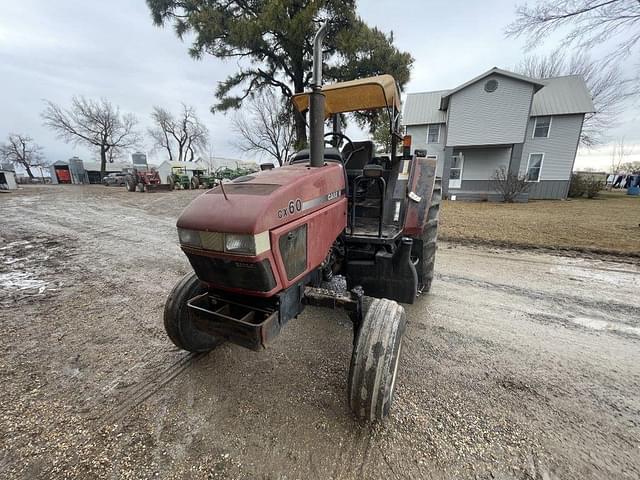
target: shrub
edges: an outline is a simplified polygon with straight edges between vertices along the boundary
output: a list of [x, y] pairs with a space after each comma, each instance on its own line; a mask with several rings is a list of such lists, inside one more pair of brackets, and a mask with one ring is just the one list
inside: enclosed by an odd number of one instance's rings
[[585, 194], [587, 198], [591, 199], [595, 198], [604, 187], [604, 182], [600, 180], [593, 178], [585, 178], [583, 181], [585, 188]]
[[572, 198], [577, 198], [582, 196], [585, 194], [586, 188], [585, 180], [580, 174], [572, 173], [569, 187], [568, 196]]
[[511, 172], [506, 167], [500, 167], [494, 174], [492, 177], [495, 185], [495, 189], [501, 194], [504, 202], [509, 203], [513, 203], [517, 198], [520, 193], [525, 193], [528, 189], [529, 185], [524, 176], [520, 176]]
[[575, 198], [582, 197], [583, 195], [590, 199], [595, 198], [604, 187], [604, 182], [592, 176], [572, 173], [568, 195], [570, 197]]

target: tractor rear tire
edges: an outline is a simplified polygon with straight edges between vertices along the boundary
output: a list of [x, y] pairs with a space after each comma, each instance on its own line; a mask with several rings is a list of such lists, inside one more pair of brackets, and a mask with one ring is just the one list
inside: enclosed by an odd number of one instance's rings
[[137, 183], [136, 180], [133, 175], [127, 175], [125, 178], [125, 184], [127, 191], [131, 192], [135, 192]]
[[164, 326], [167, 334], [173, 343], [179, 348], [192, 352], [206, 352], [211, 350], [223, 343], [223, 339], [198, 330], [194, 325], [187, 302], [192, 298], [206, 291], [204, 287], [193, 271], [183, 277], [173, 288], [166, 302], [164, 312]]
[[200, 184], [198, 178], [194, 176], [194, 177], [191, 178], [191, 189], [199, 189]]
[[402, 344], [402, 339], [406, 326], [406, 315], [403, 307], [396, 302], [388, 299], [374, 299], [368, 309], [359, 328], [351, 359], [348, 382], [348, 395], [349, 405], [356, 417], [371, 422], [384, 419], [389, 413], [392, 403]]
[[170, 188], [170, 190], [174, 190], [175, 188], [175, 182], [173, 176], [171, 176], [171, 175], [167, 177], [167, 183], [169, 184]]
[[430, 291], [434, 275], [436, 251], [437, 251], [437, 244], [438, 226], [440, 205], [442, 197], [441, 184], [441, 179], [436, 177], [431, 203], [427, 215], [427, 221], [421, 237], [422, 243], [422, 250], [420, 260], [417, 266], [419, 288], [419, 292], [426, 293]]

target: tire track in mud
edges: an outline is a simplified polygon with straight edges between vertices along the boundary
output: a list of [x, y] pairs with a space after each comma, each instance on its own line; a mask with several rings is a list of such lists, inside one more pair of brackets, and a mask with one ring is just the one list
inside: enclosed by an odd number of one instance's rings
[[[640, 275], [640, 270], [633, 270], [629, 268], [609, 268], [591, 264], [589, 265], [573, 263], [561, 264], [547, 260], [514, 257], [514, 256], [507, 257], [496, 254], [488, 253], [479, 253], [474, 251], [472, 256], [494, 260], [498, 257], [503, 261], [536, 265], [547, 265], [557, 267], [567, 267], [590, 271], [597, 271], [626, 274], [631, 275]], [[629, 263], [633, 264], [637, 263], [636, 259], [632, 258]], [[616, 264], [618, 259], [616, 258], [615, 260], [606, 262]], [[573, 258], [568, 256], [562, 256], [565, 258]], [[590, 261], [595, 262], [595, 259], [589, 259]]]
[[600, 312], [605, 305], [609, 311], [631, 317], [636, 316], [640, 316], [640, 307], [632, 306], [626, 303], [611, 301], [596, 301], [583, 297], [568, 294], [556, 295], [550, 292], [533, 290], [512, 285], [503, 284], [476, 279], [456, 275], [437, 273], [436, 278], [441, 281], [466, 286], [470, 286], [484, 289], [504, 292], [539, 301], [544, 301], [561, 305], [571, 304], [575, 307], [582, 310], [586, 308]]
[[[134, 409], [156, 393], [186, 370], [196, 362], [207, 355], [207, 353], [189, 353], [183, 355], [178, 359], [161, 371], [156, 373], [150, 372], [140, 381], [125, 387], [124, 392], [124, 397], [118, 399], [118, 404], [111, 409], [104, 412], [96, 419], [107, 424], [112, 424], [117, 423], [124, 419]], [[126, 375], [142, 364], [138, 363], [134, 365], [121, 375], [110, 382], [102, 389], [103, 393], [108, 393], [116, 388], [118, 383], [126, 378]], [[148, 362], [141, 367], [143, 368], [147, 366], [152, 362]]]

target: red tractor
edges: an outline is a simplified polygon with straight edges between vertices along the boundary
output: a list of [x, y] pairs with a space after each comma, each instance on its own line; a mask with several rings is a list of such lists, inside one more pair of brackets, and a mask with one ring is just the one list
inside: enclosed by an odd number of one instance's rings
[[[286, 166], [243, 176], [196, 197], [177, 220], [179, 242], [194, 271], [185, 276], [173, 289], [165, 305], [164, 324], [168, 335], [176, 346], [192, 352], [206, 352], [227, 341], [255, 350], [263, 349], [289, 321], [297, 317], [307, 305], [346, 309], [354, 325], [354, 343], [348, 381], [348, 402], [356, 417], [372, 421], [386, 417], [391, 406], [406, 322], [404, 309], [399, 303], [413, 303], [418, 294], [430, 290], [435, 259], [440, 187], [435, 177], [435, 160], [410, 156], [410, 145], [404, 143], [402, 156], [398, 156], [400, 96], [395, 81], [389, 74], [321, 87], [321, 48], [325, 25], [315, 36], [312, 91], [294, 96], [293, 105], [301, 112], [309, 111], [310, 148], [297, 152]], [[325, 120], [340, 113], [381, 108], [389, 117], [393, 141], [389, 156], [376, 156], [372, 141], [353, 141], [337, 130], [324, 134]], [[345, 277], [347, 290], [322, 288], [334, 274]], [[345, 142], [343, 149], [325, 145], [330, 138], [335, 146]]]
[[125, 183], [126, 189], [130, 192], [140, 191], [141, 192], [147, 191], [148, 192], [153, 192], [161, 190], [169, 190], [169, 186], [161, 184], [161, 180], [159, 174], [155, 169], [143, 170], [135, 168], [125, 178]]

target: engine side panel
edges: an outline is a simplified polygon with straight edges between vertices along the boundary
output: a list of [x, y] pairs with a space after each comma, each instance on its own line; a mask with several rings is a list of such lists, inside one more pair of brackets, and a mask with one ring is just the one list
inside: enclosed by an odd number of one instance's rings
[[[273, 256], [279, 276], [279, 282], [285, 289], [290, 286], [320, 265], [327, 256], [331, 247], [336, 239], [346, 228], [347, 220], [347, 199], [343, 196], [340, 200], [312, 213], [271, 231], [271, 243]], [[302, 250], [297, 244], [291, 248], [286, 248], [289, 232], [301, 231], [300, 227], [306, 225], [306, 249]], [[286, 255], [306, 256], [306, 268], [300, 272], [296, 271], [296, 276], [291, 276], [291, 265], [287, 270], [287, 266], [302, 258], [284, 260]], [[289, 240], [297, 243], [299, 234], [296, 232], [295, 237]]]

